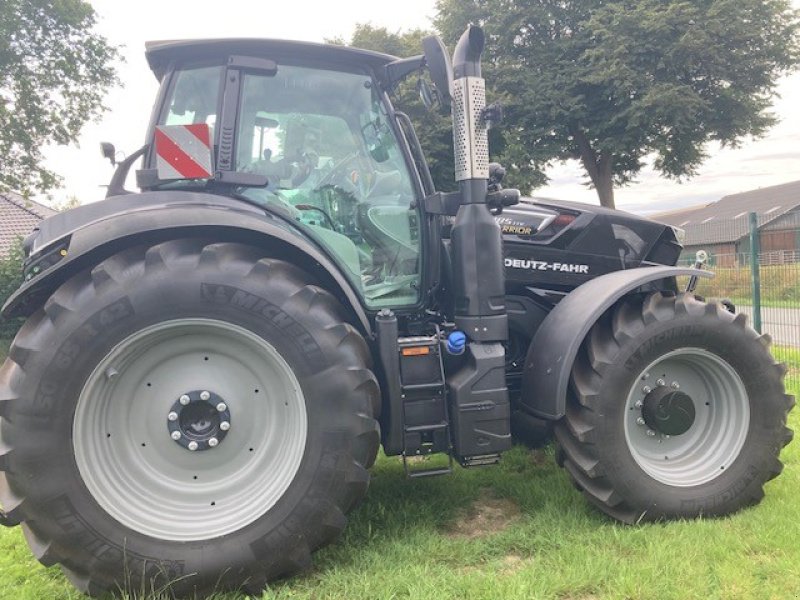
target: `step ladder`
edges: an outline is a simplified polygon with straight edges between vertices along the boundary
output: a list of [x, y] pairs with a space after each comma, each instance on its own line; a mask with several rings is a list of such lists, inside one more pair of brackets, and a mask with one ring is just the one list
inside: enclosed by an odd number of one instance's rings
[[[438, 335], [398, 338], [398, 351], [400, 355], [400, 373], [403, 414], [403, 450], [402, 455], [404, 471], [407, 478], [429, 477], [450, 474], [453, 467], [452, 448], [447, 401], [447, 394], [439, 335]], [[425, 468], [412, 468], [410, 458], [423, 457], [446, 452], [448, 459], [447, 467]]]

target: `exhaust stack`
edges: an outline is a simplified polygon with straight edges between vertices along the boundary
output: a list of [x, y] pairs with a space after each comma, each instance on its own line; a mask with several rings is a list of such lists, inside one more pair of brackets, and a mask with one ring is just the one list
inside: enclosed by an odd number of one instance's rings
[[460, 203], [451, 234], [453, 265], [456, 327], [466, 333], [470, 340], [460, 368], [447, 377], [448, 397], [455, 455], [464, 466], [490, 464], [499, 460], [500, 454], [511, 447], [509, 399], [505, 376], [505, 349], [502, 343], [508, 338], [501, 232], [487, 205], [489, 170], [488, 135], [484, 115], [486, 101], [484, 80], [481, 76], [480, 58], [484, 48], [484, 34], [482, 28], [471, 26], [462, 35], [454, 52], [452, 104], [456, 175], [460, 190]]
[[503, 341], [507, 339], [507, 323], [503, 269], [497, 266], [503, 264], [501, 231], [486, 206], [489, 171], [488, 133], [483, 114], [486, 104], [485, 83], [481, 75], [481, 57], [485, 41], [484, 31], [479, 27], [471, 25], [462, 35], [455, 49], [453, 60], [454, 81], [452, 106], [456, 180], [459, 184], [461, 199], [452, 233], [456, 325], [474, 341], [483, 342]]

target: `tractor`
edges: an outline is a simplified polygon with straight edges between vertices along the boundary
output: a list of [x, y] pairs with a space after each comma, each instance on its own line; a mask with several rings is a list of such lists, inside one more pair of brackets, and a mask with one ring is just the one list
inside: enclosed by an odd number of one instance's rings
[[[3, 307], [3, 316], [26, 318], [0, 372], [0, 522], [21, 528], [34, 556], [45, 565], [59, 565], [73, 585], [89, 595], [101, 595], [142, 579], [186, 597], [235, 588], [258, 593], [274, 580], [309, 567], [312, 553], [335, 540], [366, 493], [377, 452], [401, 457], [409, 479], [496, 464], [513, 442], [555, 437], [557, 461], [589, 502], [614, 519], [628, 523], [725, 515], [760, 501], [765, 483], [781, 472], [780, 451], [793, 437], [786, 425], [794, 400], [783, 388], [784, 367], [771, 358], [768, 336], [757, 334], [733, 308], [695, 295], [697, 279], [712, 276], [701, 263], [679, 267], [680, 231], [627, 213], [582, 204], [530, 199], [502, 186], [503, 167], [489, 162], [488, 129], [500, 121], [500, 107], [487, 104], [480, 62], [486, 39], [481, 27], [471, 26], [462, 34], [451, 59], [439, 37], [425, 38], [420, 55], [406, 59], [348, 47], [261, 39], [169, 41], [147, 44], [147, 60], [160, 85], [144, 146], [117, 165], [104, 200], [65, 211], [42, 222], [24, 242], [24, 282]], [[415, 78], [424, 103], [452, 115], [456, 192], [436, 191], [409, 117], [393, 108], [392, 93]], [[141, 191], [125, 190], [129, 173]], [[414, 460], [438, 453], [444, 461]]]

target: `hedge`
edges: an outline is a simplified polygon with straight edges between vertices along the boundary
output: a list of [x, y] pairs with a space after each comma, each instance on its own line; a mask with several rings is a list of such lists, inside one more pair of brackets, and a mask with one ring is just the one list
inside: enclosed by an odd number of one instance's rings
[[[6, 255], [0, 257], [0, 306], [4, 304], [6, 300], [19, 286], [22, 282], [22, 264], [23, 260], [22, 241], [20, 237], [12, 246]], [[4, 339], [8, 340], [13, 338], [23, 321], [22, 319], [16, 319], [8, 320], [0, 318], [0, 340]]]

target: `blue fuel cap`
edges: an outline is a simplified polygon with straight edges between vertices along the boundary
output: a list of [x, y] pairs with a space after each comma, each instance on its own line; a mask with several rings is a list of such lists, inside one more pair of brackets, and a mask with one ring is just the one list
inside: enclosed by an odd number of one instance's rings
[[460, 331], [455, 331], [450, 333], [447, 339], [447, 349], [450, 354], [459, 355], [464, 352], [466, 344], [466, 335]]

